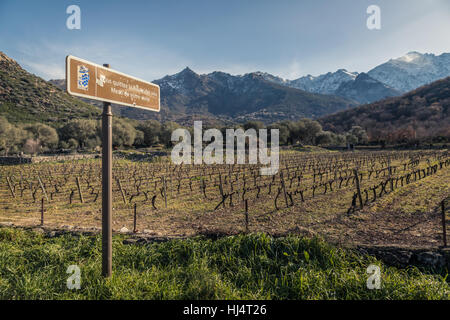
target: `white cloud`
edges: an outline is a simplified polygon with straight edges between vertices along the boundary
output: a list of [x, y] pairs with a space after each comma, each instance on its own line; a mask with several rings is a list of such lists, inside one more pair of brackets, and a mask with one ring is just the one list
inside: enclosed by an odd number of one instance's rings
[[65, 77], [65, 72], [64, 67], [59, 64], [40, 63], [36, 62], [28, 61], [23, 61], [22, 63], [25, 68], [26, 69], [31, 72], [36, 74], [48, 80], [51, 79], [61, 79]]
[[302, 76], [302, 69], [300, 63], [296, 60], [294, 60], [284, 69], [279, 70], [277, 75], [283, 78], [291, 80], [296, 79]]

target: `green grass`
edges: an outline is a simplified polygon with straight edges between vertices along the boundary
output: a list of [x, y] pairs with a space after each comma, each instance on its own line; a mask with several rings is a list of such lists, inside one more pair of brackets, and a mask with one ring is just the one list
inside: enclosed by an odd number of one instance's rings
[[[387, 267], [372, 257], [359, 255], [348, 249], [337, 248], [317, 239], [309, 240], [293, 237], [275, 239], [263, 234], [235, 236], [213, 240], [198, 238], [145, 245], [123, 245], [121, 236], [114, 237], [113, 257], [114, 271], [113, 277], [105, 280], [100, 276], [101, 260], [101, 237], [73, 236], [67, 235], [55, 238], [46, 238], [42, 235], [18, 229], [0, 228], [0, 299], [450, 299], [449, 283], [443, 275], [423, 273], [414, 267], [404, 270]], [[367, 276], [366, 269], [369, 264], [378, 264], [381, 268], [382, 289], [369, 291], [366, 286]], [[81, 290], [70, 290], [66, 288], [67, 266], [77, 264], [81, 269]]]

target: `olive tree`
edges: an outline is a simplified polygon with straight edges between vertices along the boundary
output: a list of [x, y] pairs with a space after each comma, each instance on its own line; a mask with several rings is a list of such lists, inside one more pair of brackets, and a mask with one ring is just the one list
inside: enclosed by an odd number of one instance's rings
[[84, 149], [91, 148], [95, 147], [94, 144], [100, 145], [99, 127], [98, 122], [94, 120], [82, 119], [73, 119], [66, 123], [59, 131], [61, 139], [65, 141], [75, 140], [80, 148]]
[[145, 147], [146, 146], [151, 146], [160, 142], [160, 137], [162, 128], [161, 123], [155, 120], [148, 120], [140, 123], [137, 127], [137, 129], [143, 132], [144, 138], [143, 138]]
[[49, 150], [54, 149], [58, 146], [59, 138], [57, 131], [53, 128], [47, 125], [40, 123], [36, 123], [34, 124], [24, 125], [24, 130], [30, 134], [30, 138], [36, 141], [39, 141], [40, 146], [45, 150]]

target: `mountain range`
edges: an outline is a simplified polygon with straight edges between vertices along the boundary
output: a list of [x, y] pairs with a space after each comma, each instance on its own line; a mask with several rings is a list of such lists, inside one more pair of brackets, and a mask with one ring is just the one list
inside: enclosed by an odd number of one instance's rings
[[[236, 76], [221, 72], [199, 75], [187, 67], [182, 72], [153, 81], [161, 87], [161, 112], [156, 114], [139, 109], [113, 106], [114, 113], [122, 116], [140, 120], [151, 119], [176, 121], [182, 124], [191, 123], [193, 119], [198, 120], [206, 120], [209, 124], [215, 119], [224, 122], [238, 122], [250, 120], [258, 120], [268, 123], [287, 119], [310, 118], [315, 118], [358, 105], [356, 101], [332, 95], [313, 93], [283, 85], [268, 80], [259, 72]], [[65, 88], [65, 80], [50, 80], [50, 82], [61, 89]], [[100, 102], [91, 102], [100, 107]], [[88, 98], [82, 100], [89, 102]]]
[[[201, 75], [186, 67], [182, 72], [153, 81], [161, 86], [162, 113], [157, 115], [131, 108], [116, 108], [116, 112], [123, 116], [138, 119], [172, 120], [182, 122], [199, 117], [232, 121], [250, 120], [261, 120], [267, 123], [280, 120], [304, 117], [315, 118], [361, 104], [369, 103], [392, 97], [399, 96], [406, 92], [450, 75], [450, 67], [449, 54], [445, 53], [438, 56], [431, 54], [421, 54], [417, 52], [411, 52], [402, 57], [390, 60], [365, 73], [352, 72], [342, 69], [317, 76], [307, 75], [291, 81], [265, 72], [255, 72], [242, 75], [233, 75], [218, 71]], [[50, 81], [57, 85], [62, 86], [60, 79]]]
[[344, 132], [349, 130], [353, 126], [357, 125], [363, 127], [368, 133], [371, 140], [384, 139], [390, 139], [398, 141], [403, 139], [407, 140], [418, 139], [428, 137], [450, 137], [450, 77], [442, 79], [418, 88], [399, 97], [394, 97], [340, 112], [319, 119], [325, 130], [330, 130], [334, 132]]
[[413, 51], [401, 57], [390, 60], [370, 70], [362, 77], [357, 77], [361, 73], [347, 71], [346, 69], [342, 69], [317, 76], [307, 75], [294, 80], [288, 80], [265, 73], [261, 73], [266, 80], [287, 86], [304, 90], [310, 92], [324, 94], [332, 94], [354, 100], [360, 103], [368, 103], [380, 100], [388, 97], [397, 96], [437, 80], [450, 76], [450, 53], [444, 53], [440, 55], [428, 54], [430, 53], [423, 54]]
[[[170, 110], [183, 113], [207, 113], [217, 116], [230, 116], [237, 121], [246, 119], [261, 120], [265, 122], [303, 117], [319, 117], [323, 114], [330, 113], [351, 107], [357, 104], [366, 104], [392, 97], [399, 96], [409, 91], [443, 78], [450, 76], [450, 54], [446, 53], [439, 55], [411, 52], [399, 58], [392, 59], [372, 69], [366, 73], [352, 72], [342, 69], [317, 76], [309, 75], [292, 80], [285, 79], [265, 72], [255, 72], [242, 75], [232, 75], [222, 72], [214, 72], [200, 76], [188, 68], [174, 75], [167, 76], [154, 82], [160, 85], [163, 99], [163, 105], [167, 105]], [[282, 88], [289, 88], [297, 90], [286, 90]]]
[[[191, 124], [193, 119], [200, 119], [209, 122], [242, 122], [250, 120], [260, 120], [266, 123], [289, 119], [293, 120], [304, 117], [316, 118], [353, 108], [358, 105], [402, 95], [407, 88], [423, 85], [446, 76], [450, 76], [449, 54], [445, 53], [439, 56], [411, 52], [404, 56], [390, 60], [365, 73], [350, 72], [343, 69], [317, 76], [308, 75], [294, 80], [288, 80], [263, 72], [255, 72], [242, 75], [233, 75], [218, 71], [207, 74], [198, 74], [187, 67], [179, 73], [153, 81], [161, 86], [161, 113], [148, 112], [141, 109], [113, 106], [114, 114], [138, 120], [155, 119], [162, 121], [170, 120], [185, 124]], [[57, 118], [88, 117], [99, 112], [85, 101], [100, 107], [102, 103], [73, 98], [64, 92], [65, 80], [51, 80], [50, 83], [25, 71], [17, 62], [0, 52], [0, 113], [8, 114], [9, 118], [22, 118], [29, 121], [43, 119], [56, 122]]]
[[195, 114], [200, 113], [227, 116], [236, 120], [259, 120], [267, 122], [272, 122], [285, 119], [295, 119], [301, 117], [314, 118], [340, 110], [352, 107], [358, 104], [353, 101], [332, 95], [328, 95], [313, 93], [283, 85], [267, 80], [262, 74], [258, 72], [237, 76], [222, 72], [213, 72], [209, 74], [199, 75], [187, 67], [179, 73], [154, 81], [161, 89], [161, 105], [167, 105], [172, 112], [180, 114]]

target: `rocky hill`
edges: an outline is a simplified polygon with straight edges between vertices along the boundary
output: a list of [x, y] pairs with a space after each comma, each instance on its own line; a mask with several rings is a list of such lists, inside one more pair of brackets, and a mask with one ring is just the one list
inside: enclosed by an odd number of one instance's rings
[[93, 106], [68, 95], [62, 90], [39, 77], [27, 72], [15, 61], [2, 52], [0, 52], [0, 116], [4, 116], [11, 122], [45, 122], [49, 124], [63, 122], [73, 118], [91, 118], [99, 115], [99, 109]]

